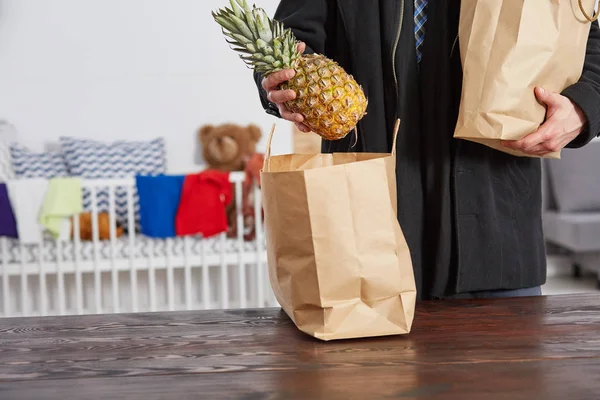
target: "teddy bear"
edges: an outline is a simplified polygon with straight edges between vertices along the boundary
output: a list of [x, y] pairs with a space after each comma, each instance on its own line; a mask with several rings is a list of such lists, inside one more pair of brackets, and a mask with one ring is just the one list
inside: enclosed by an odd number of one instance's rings
[[[227, 172], [246, 171], [246, 179], [242, 188], [242, 211], [244, 222], [244, 240], [254, 240], [254, 211], [252, 194], [250, 188], [258, 174], [256, 170], [257, 160], [261, 160], [262, 154], [256, 152], [256, 146], [262, 135], [260, 128], [254, 124], [243, 126], [230, 123], [219, 125], [205, 125], [199, 129], [199, 140], [202, 146], [202, 155], [208, 169], [213, 169]], [[235, 195], [234, 200], [227, 206], [228, 224], [229, 228], [227, 234], [231, 238], [237, 237], [237, 224]]]
[[[79, 222], [80, 240], [85, 241], [93, 241], [93, 235], [92, 212], [86, 212], [79, 214]], [[98, 228], [98, 240], [110, 240], [110, 220], [108, 212], [99, 212], [97, 216]], [[115, 237], [118, 238], [123, 235], [123, 229], [118, 222], [115, 228]], [[73, 218], [71, 218], [71, 237], [74, 238], [74, 229]]]
[[260, 128], [253, 124], [243, 126], [229, 123], [216, 126], [210, 125], [203, 126], [199, 132], [199, 140], [202, 146], [203, 158], [206, 163], [208, 168], [229, 172], [236, 171], [243, 171], [246, 163], [256, 151], [256, 146], [262, 135]]

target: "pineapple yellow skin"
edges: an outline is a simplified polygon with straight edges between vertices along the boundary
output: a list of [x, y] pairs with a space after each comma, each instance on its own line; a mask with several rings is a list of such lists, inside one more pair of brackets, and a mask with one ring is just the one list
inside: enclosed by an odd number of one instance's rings
[[250, 8], [246, 0], [228, 0], [232, 8], [224, 8], [212, 13], [215, 20], [222, 28], [226, 40], [250, 68], [259, 73], [266, 75], [286, 69], [292, 68], [297, 72], [292, 79], [280, 85], [280, 90], [292, 89], [296, 94], [296, 98], [286, 103], [287, 110], [301, 114], [304, 118], [303, 123], [313, 132], [328, 140], [339, 140], [355, 129], [358, 122], [366, 113], [367, 100], [362, 89], [350, 75], [334, 61], [320, 54], [301, 54], [298, 48], [298, 43], [291, 29], [284, 27], [282, 23], [269, 17], [264, 10], [255, 6]]
[[285, 103], [288, 110], [303, 115], [304, 119], [303, 123], [313, 132], [328, 140], [338, 140], [344, 137], [355, 128], [359, 120], [366, 114], [367, 100], [362, 89], [350, 75], [334, 61], [320, 54], [307, 54], [300, 57], [294, 67], [296, 73], [294, 77], [280, 86], [282, 90], [290, 89], [295, 91], [296, 98]]

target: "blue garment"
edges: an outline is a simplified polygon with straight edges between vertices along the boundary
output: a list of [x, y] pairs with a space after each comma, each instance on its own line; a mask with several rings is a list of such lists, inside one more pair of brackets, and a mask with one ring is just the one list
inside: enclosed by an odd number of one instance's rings
[[428, 3], [428, 0], [414, 0], [414, 30], [416, 50], [417, 58], [417, 62], [420, 62], [422, 57], [421, 48], [424, 39], [425, 31], [425, 23], [427, 20], [426, 7]]
[[139, 198], [139, 211], [140, 217], [141, 233], [149, 237], [162, 238], [175, 237], [175, 219], [180, 201], [181, 193], [185, 175], [160, 175], [156, 176], [136, 175], [136, 185]]

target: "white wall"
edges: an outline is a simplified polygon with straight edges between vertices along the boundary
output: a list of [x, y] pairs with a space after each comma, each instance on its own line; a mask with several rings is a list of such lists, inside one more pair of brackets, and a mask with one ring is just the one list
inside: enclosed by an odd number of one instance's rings
[[[228, 4], [228, 0], [0, 0], [0, 118], [10, 121], [17, 128], [20, 141], [36, 150], [41, 150], [62, 135], [95, 138], [104, 140], [167, 138], [170, 172], [186, 172], [198, 168], [197, 130], [202, 124], [232, 122], [243, 124], [256, 123], [263, 129], [262, 151], [272, 123], [277, 122], [278, 135], [273, 148], [274, 153], [292, 152], [291, 126], [286, 122], [267, 115], [261, 107], [251, 73], [225, 41], [220, 28], [212, 18], [211, 11]], [[278, 4], [278, 0], [260, 0], [259, 4], [272, 16]]]

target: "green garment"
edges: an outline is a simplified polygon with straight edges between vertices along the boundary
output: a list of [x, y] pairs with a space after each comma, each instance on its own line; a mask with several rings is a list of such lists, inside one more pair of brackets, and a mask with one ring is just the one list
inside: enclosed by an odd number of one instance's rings
[[55, 239], [65, 236], [66, 239], [70, 234], [70, 224], [69, 217], [81, 213], [83, 208], [82, 203], [82, 196], [81, 179], [76, 177], [57, 177], [50, 180], [39, 218], [39, 222], [50, 232]]

